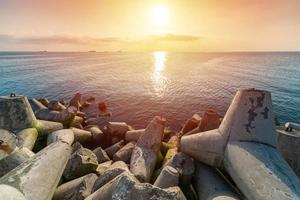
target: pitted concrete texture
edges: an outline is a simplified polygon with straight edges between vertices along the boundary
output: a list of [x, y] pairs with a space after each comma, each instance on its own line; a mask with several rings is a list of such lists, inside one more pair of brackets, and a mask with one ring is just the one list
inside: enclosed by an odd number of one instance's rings
[[9, 97], [1, 96], [0, 99], [0, 128], [12, 131], [16, 131], [21, 130], [26, 128], [30, 128], [35, 126], [36, 119], [34, 114], [28, 101], [27, 97], [23, 96], [15, 96]]
[[51, 144], [38, 153], [30, 159], [23, 163], [0, 179], [0, 184], [9, 185], [13, 187], [17, 190], [21, 191], [26, 199], [35, 200], [51, 200], [62, 174], [71, 153], [71, 146], [61, 141]]
[[223, 162], [225, 149], [228, 141], [249, 141], [267, 144], [274, 147], [277, 147], [277, 138], [275, 130], [274, 115], [273, 113], [271, 96], [270, 92], [253, 89], [245, 89], [237, 92], [219, 128], [213, 130], [181, 137], [180, 150], [185, 153], [193, 157], [197, 160], [206, 164], [217, 167], [221, 167]]
[[218, 130], [224, 135], [229, 138], [230, 141], [251, 141], [255, 142], [264, 143], [276, 147], [277, 145], [277, 141], [275, 129], [274, 116], [272, 105], [271, 93], [267, 91], [264, 91], [252, 89], [238, 91], [231, 104]]
[[227, 145], [225, 156], [225, 167], [233, 179], [247, 199], [264, 200], [296, 200], [300, 199], [300, 180], [275, 148], [268, 145], [258, 143], [246, 142], [232, 142]]

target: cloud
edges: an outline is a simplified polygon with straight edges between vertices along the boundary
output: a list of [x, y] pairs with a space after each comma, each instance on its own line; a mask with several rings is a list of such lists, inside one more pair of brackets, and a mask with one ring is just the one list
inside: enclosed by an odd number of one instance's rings
[[[21, 43], [39, 44], [48, 43], [54, 43], [85, 44], [89, 44], [87, 45], [94, 44], [92, 45], [98, 44], [105, 43], [126, 42], [133, 42], [137, 40], [133, 39], [127, 39], [119, 37], [86, 37], [64, 36], [36, 36], [22, 37], [18, 37], [11, 35], [4, 34], [0, 34], [0, 40], [3, 41]], [[147, 40], [164, 41], [176, 41], [187, 42], [194, 41], [200, 39], [200, 37], [193, 36], [187, 35], [166, 34], [164, 35], [155, 35], [149, 36], [141, 39], [139, 40], [144, 40], [149, 41]]]
[[179, 48], [178, 44], [179, 45], [191, 46], [194, 42], [202, 39], [202, 37], [193, 36], [189, 35], [185, 35], [173, 34], [169, 33], [164, 35], [156, 35], [146, 36], [142, 38], [133, 38], [111, 37], [107, 37], [67, 36], [63, 35], [45, 36], [23, 36], [23, 37], [11, 35], [4, 34], [0, 34], [0, 50], [35, 50], [44, 49], [57, 51], [72, 50], [84, 50], [93, 49], [101, 51], [127, 50], [132, 51], [154, 50], [158, 49], [167, 50]]
[[0, 41], [6, 42], [12, 42], [24, 44], [25, 43], [35, 44], [52, 43], [56, 43], [75, 44], [94, 44], [112, 42], [116, 42], [121, 41], [121, 38], [113, 37], [96, 38], [88, 37], [81, 37], [61, 36], [38, 36], [20, 37], [16, 37], [12, 35], [0, 34]]

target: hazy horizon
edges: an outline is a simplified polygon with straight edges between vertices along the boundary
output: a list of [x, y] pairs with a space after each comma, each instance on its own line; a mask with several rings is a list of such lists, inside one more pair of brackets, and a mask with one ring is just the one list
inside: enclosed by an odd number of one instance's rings
[[148, 52], [158, 51], [179, 52], [241, 52], [300, 51], [300, 11], [300, 2], [296, 0], [287, 1], [281, 0], [265, 0], [261, 1], [257, 0], [244, 2], [237, 0], [219, 1], [215, 0], [207, 1], [188, 0], [184, 1], [176, 0], [130, 0], [126, 1], [110, 0], [78, 0], [68, 1], [48, 0], [40, 1], [32, 0], [22, 1], [12, 0], [8, 1], [0, 0], [0, 46], [0, 51], [29, 51], [82, 52], [91, 50], [100, 51], [115, 51]]

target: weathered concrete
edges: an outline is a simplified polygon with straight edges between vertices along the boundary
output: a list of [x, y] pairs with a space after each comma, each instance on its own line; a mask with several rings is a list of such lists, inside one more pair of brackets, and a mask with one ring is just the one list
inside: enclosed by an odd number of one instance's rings
[[97, 148], [93, 150], [94, 153], [97, 157], [98, 163], [102, 163], [110, 160], [110, 159], [106, 152], [100, 147]]
[[0, 177], [1, 177], [21, 164], [33, 156], [34, 154], [33, 152], [26, 148], [20, 148], [22, 149], [17, 149], [10, 154], [4, 158], [0, 160]]
[[7, 200], [27, 200], [21, 192], [15, 188], [8, 185], [0, 184], [0, 199]]
[[170, 166], [167, 166], [163, 168], [160, 174], [156, 180], [153, 185], [160, 188], [167, 188], [175, 186], [178, 186], [179, 182], [179, 174], [178, 170]]
[[96, 173], [97, 175], [102, 176], [107, 169], [112, 165], [113, 161], [109, 160], [111, 161], [107, 161], [103, 163], [101, 163], [97, 166]]
[[29, 149], [30, 150], [32, 150], [36, 141], [38, 136], [38, 132], [36, 128], [27, 128], [22, 130], [15, 134], [18, 136], [18, 146], [21, 147], [25, 147]]
[[276, 148], [259, 143], [245, 142], [233, 142], [227, 145], [225, 155], [225, 167], [244, 195], [249, 199], [268, 199], [272, 200], [293, 199], [293, 200], [300, 199], [300, 181], [296, 175], [279, 153]]
[[119, 175], [124, 172], [129, 172], [128, 166], [122, 161], [119, 161], [115, 162], [106, 170], [104, 172], [95, 182], [95, 183], [92, 189], [92, 192], [94, 192], [106, 184], [113, 179]]
[[10, 185], [23, 194], [26, 199], [35, 200], [51, 200], [57, 185], [61, 177], [64, 168], [70, 156], [71, 152], [71, 146], [63, 142], [57, 142], [51, 144], [35, 155], [30, 159], [26, 161], [0, 179], [0, 184]]
[[49, 101], [47, 98], [41, 98], [37, 100], [42, 103], [44, 106], [48, 107]]
[[84, 119], [81, 117], [77, 116], [76, 115], [70, 123], [69, 126], [72, 127], [76, 128], [83, 129], [82, 122], [83, 124]]
[[77, 141], [81, 143], [83, 143], [88, 142], [92, 140], [92, 136], [91, 132], [84, 130], [72, 127], [70, 129], [73, 131], [75, 139], [75, 141]]
[[58, 101], [50, 101], [48, 104], [48, 109], [50, 110], [61, 111], [66, 109], [66, 107]]
[[97, 125], [89, 125], [85, 127], [84, 126], [84, 130], [91, 132], [92, 136], [92, 141], [95, 143], [99, 144], [104, 141], [105, 137], [104, 133], [103, 133]]
[[232, 102], [219, 128], [214, 130], [182, 137], [180, 147], [181, 151], [191, 156], [197, 160], [211, 166], [220, 167], [224, 166], [239, 188], [248, 199], [299, 199], [300, 189], [300, 181], [292, 170], [276, 149], [277, 143], [277, 135], [275, 131], [274, 115], [272, 107], [271, 94], [266, 91], [251, 89], [246, 89], [238, 92]]
[[18, 144], [18, 140], [15, 134], [14, 134], [7, 130], [1, 129], [0, 130], [0, 159], [1, 159], [7, 156], [17, 148]]
[[137, 146], [146, 148], [150, 148], [154, 150], [155, 151], [159, 151], [164, 130], [166, 119], [165, 119], [161, 117], [157, 116], [152, 119], [152, 120], [148, 125], [145, 130], [144, 134], [142, 135], [141, 136], [137, 142]]
[[34, 114], [28, 101], [27, 97], [23, 96], [18, 96], [12, 95], [8, 97], [4, 96], [0, 96], [0, 128], [12, 131], [19, 131], [26, 128], [32, 128], [35, 126], [36, 118]]
[[137, 141], [140, 137], [140, 136], [144, 134], [145, 130], [146, 129], [139, 129], [137, 130], [131, 130], [126, 132], [125, 137], [125, 141], [128, 142], [133, 141]]
[[157, 160], [162, 138], [163, 138], [163, 134], [165, 123], [165, 119], [157, 116], [148, 124], [144, 134], [140, 137], [132, 153], [130, 164], [130, 169], [133, 174], [142, 182], [149, 182], [155, 167]]
[[130, 169], [133, 174], [137, 177], [140, 182], [149, 182], [151, 178], [153, 172], [155, 168], [158, 156], [158, 153], [156, 153], [151, 149], [146, 148], [142, 148], [138, 146], [136, 146], [133, 150], [130, 163]]
[[182, 164], [182, 168], [180, 178], [180, 183], [183, 185], [188, 185], [190, 184], [195, 171], [195, 166], [193, 158], [189, 157], [191, 156], [183, 155], [184, 159]]
[[124, 146], [124, 140], [119, 141], [121, 142], [116, 143], [105, 149], [105, 151], [111, 159], [113, 159], [113, 155], [118, 151]]
[[61, 130], [55, 131], [49, 134], [47, 138], [47, 145], [48, 145], [55, 142], [60, 141], [64, 142], [70, 145], [72, 145], [74, 141], [75, 137], [74, 139], [74, 134], [72, 130], [68, 129], [63, 129]]
[[124, 122], [108, 122], [107, 129], [108, 127], [108, 132], [112, 135], [120, 137], [123, 137], [124, 139], [124, 135], [125, 135], [128, 130], [129, 132], [129, 126]]
[[203, 117], [199, 123], [198, 127], [197, 127], [190, 131], [185, 133], [185, 135], [189, 135], [201, 132], [212, 130], [218, 128], [220, 124], [220, 118], [219, 114], [215, 111], [211, 109], [205, 111]]
[[149, 200], [186, 200], [186, 199], [179, 187], [173, 187], [166, 189], [161, 189], [150, 184], [146, 183], [142, 184], [138, 182], [138, 181], [130, 172], [124, 172], [106, 184], [85, 199], [88, 200], [97, 200], [101, 199], [110, 200], [138, 200], [142, 199]]
[[45, 109], [48, 107], [44, 105], [39, 101], [33, 98], [34, 99], [30, 99], [29, 102], [31, 106], [33, 111], [34, 111], [34, 113], [39, 110], [44, 109]]
[[218, 173], [215, 169], [201, 163], [197, 163], [196, 166], [196, 170], [194, 180], [194, 186], [196, 189], [198, 196], [199, 199], [204, 200], [236, 200], [240, 199], [238, 196], [230, 186]]
[[297, 175], [299, 178], [300, 176], [300, 136], [299, 134], [295, 134], [294, 131], [290, 132], [287, 132], [283, 130], [277, 130], [278, 136], [278, 148], [285, 159], [292, 168]]
[[83, 200], [88, 196], [91, 194], [91, 190], [95, 182], [98, 177], [96, 174], [91, 173], [84, 176], [63, 184], [58, 187], [55, 192], [53, 198], [53, 200]]
[[39, 135], [48, 135], [48, 134], [58, 130], [63, 129], [63, 124], [58, 122], [47, 121], [43, 120], [37, 120], [36, 127], [36, 128], [38, 131]]
[[133, 149], [134, 149], [136, 142], [132, 141], [128, 143], [124, 146], [118, 151], [113, 155], [113, 161], [122, 161], [129, 164], [130, 162], [131, 157]]
[[190, 131], [191, 131], [199, 126], [199, 124], [202, 118], [197, 114], [194, 114], [191, 119], [187, 120], [181, 130], [181, 133], [184, 134]]
[[46, 134], [53, 130], [61, 129], [62, 125], [60, 124], [48, 122], [47, 121], [37, 120], [34, 114], [26, 96], [13, 96], [8, 97], [0, 97], [0, 128], [17, 132], [27, 128], [36, 128], [40, 135]]
[[84, 147], [78, 142], [74, 142], [72, 146], [72, 154], [78, 150], [79, 149]]
[[80, 110], [81, 106], [82, 99], [82, 95], [80, 93], [76, 93], [74, 97], [70, 100], [69, 104], [70, 106], [74, 106], [77, 110]]
[[42, 109], [38, 111], [35, 113], [37, 118], [41, 120], [44, 120], [58, 122], [63, 124], [67, 126], [69, 126], [69, 125], [76, 115], [76, 109], [73, 107], [68, 107], [68, 108], [62, 111], [54, 111], [47, 109]]
[[274, 120], [274, 116], [272, 109], [271, 95], [270, 92], [251, 89], [247, 89], [238, 91], [231, 104], [219, 128], [213, 130], [181, 137], [180, 150], [185, 153], [204, 163], [212, 166], [221, 167], [222, 163], [223, 163], [224, 153], [228, 141], [250, 141], [268, 144], [272, 146], [276, 146], [276, 138]]
[[71, 180], [85, 175], [91, 173], [95, 173], [98, 166], [98, 163], [96, 155], [90, 150], [85, 148], [80, 148], [72, 154], [67, 164], [63, 173], [63, 175], [67, 180]]
[[183, 185], [190, 185], [192, 177], [193, 177], [195, 169], [194, 162], [194, 160], [189, 156], [181, 152], [177, 152], [177, 148], [173, 148], [169, 150], [165, 158], [163, 166], [165, 167], [167, 166], [171, 166], [177, 169], [180, 173], [180, 183]]

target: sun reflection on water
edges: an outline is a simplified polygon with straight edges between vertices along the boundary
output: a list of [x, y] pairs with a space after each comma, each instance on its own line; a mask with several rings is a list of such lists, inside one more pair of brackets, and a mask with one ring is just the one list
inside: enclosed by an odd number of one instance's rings
[[167, 54], [166, 52], [154, 52], [153, 55], [154, 64], [153, 68], [153, 72], [152, 76], [154, 89], [157, 96], [163, 96], [163, 94], [166, 88], [167, 79], [163, 74], [163, 72], [166, 66]]

